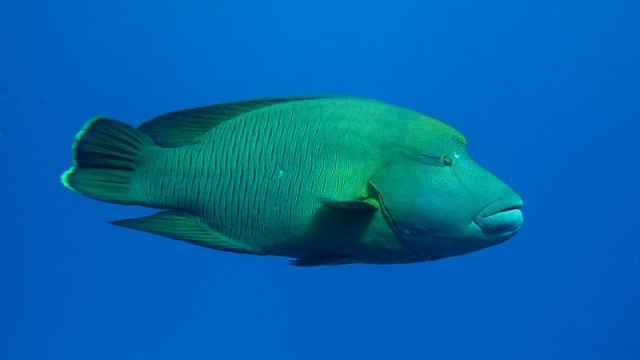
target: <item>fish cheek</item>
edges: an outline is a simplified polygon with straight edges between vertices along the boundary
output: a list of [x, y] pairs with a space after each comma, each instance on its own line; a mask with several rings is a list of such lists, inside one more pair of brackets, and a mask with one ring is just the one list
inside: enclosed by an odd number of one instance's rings
[[425, 214], [421, 209], [420, 198], [424, 196], [419, 185], [420, 181], [419, 168], [425, 166], [421, 164], [417, 167], [411, 166], [391, 166], [373, 177], [370, 181], [372, 188], [375, 189], [382, 212], [388, 224], [399, 238], [405, 237], [409, 229], [419, 227], [419, 224], [423, 222]]
[[460, 196], [459, 187], [450, 167], [443, 167], [431, 166], [421, 163], [411, 163], [407, 165], [390, 167], [373, 178], [370, 183], [377, 190], [383, 212], [387, 221], [398, 237], [410, 237], [445, 236], [457, 231], [458, 228], [466, 226], [460, 218], [463, 212], [457, 200]]

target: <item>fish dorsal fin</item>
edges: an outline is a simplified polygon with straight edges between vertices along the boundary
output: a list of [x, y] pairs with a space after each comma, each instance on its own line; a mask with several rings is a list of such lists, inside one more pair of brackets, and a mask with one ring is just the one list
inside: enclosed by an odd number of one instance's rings
[[219, 250], [240, 253], [256, 254], [259, 255], [264, 253], [258, 249], [255, 249], [246, 244], [229, 239], [222, 235], [214, 234], [203, 228], [195, 217], [189, 214], [171, 211], [163, 211], [152, 215], [140, 218], [122, 220], [110, 222], [114, 225], [147, 232], [190, 243]]
[[340, 96], [312, 95], [308, 96], [276, 97], [257, 99], [226, 103], [175, 111], [158, 116], [140, 125], [138, 129], [150, 136], [158, 145], [165, 147], [177, 147], [196, 144], [201, 141], [202, 136], [218, 125], [237, 116], [262, 108], [281, 103], [335, 97]]

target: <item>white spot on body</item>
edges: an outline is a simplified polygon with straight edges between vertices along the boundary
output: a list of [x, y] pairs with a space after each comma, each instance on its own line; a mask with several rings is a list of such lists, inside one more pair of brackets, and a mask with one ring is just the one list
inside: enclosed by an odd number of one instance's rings
[[281, 168], [278, 168], [273, 171], [271, 177], [270, 175], [269, 180], [276, 180], [281, 178], [285, 175], [286, 171], [285, 170]]

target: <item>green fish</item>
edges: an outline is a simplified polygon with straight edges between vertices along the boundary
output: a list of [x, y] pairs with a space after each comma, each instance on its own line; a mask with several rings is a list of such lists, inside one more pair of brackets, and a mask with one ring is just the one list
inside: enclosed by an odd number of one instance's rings
[[73, 167], [62, 175], [62, 184], [86, 196], [106, 202], [155, 208], [162, 210], [146, 217], [116, 221], [111, 224], [180, 240], [218, 250], [247, 254], [283, 256], [293, 258], [291, 265], [306, 266], [359, 263], [380, 264], [414, 263], [465, 254], [504, 242], [518, 232], [523, 222], [521, 198], [507, 185], [474, 162], [465, 151], [466, 140], [459, 132], [444, 123], [408, 109], [365, 98], [336, 96], [300, 96], [268, 98], [220, 104], [172, 112], [154, 118], [135, 128], [122, 122], [103, 117], [90, 118], [76, 137], [72, 149]]

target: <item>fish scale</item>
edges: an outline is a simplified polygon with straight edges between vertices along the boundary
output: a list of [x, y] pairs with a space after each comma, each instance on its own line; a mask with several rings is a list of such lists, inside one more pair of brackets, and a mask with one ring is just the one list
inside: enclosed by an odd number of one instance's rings
[[332, 96], [301, 96], [250, 100], [177, 111], [159, 116], [135, 128], [118, 121], [100, 117], [89, 120], [76, 137], [73, 147], [74, 166], [62, 175], [63, 184], [73, 190], [102, 201], [148, 206], [165, 210], [149, 216], [112, 222], [116, 225], [157, 234], [223, 251], [292, 257], [294, 265], [305, 266], [356, 263], [388, 264], [426, 261], [463, 254], [500, 243], [515, 235], [522, 225], [521, 198], [505, 184], [475, 163], [466, 154], [464, 137], [450, 126], [411, 110], [364, 98]]

